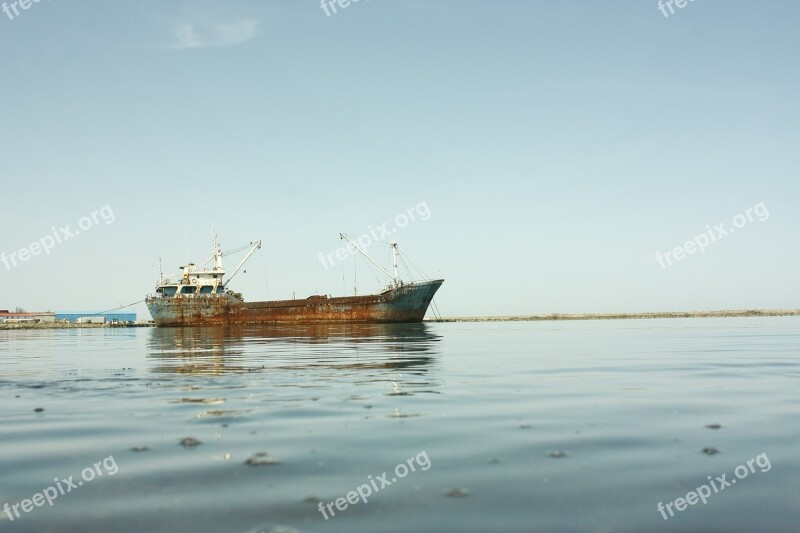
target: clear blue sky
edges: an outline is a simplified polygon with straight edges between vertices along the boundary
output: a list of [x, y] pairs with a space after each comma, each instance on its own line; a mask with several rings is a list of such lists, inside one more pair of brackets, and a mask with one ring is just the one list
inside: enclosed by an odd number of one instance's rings
[[[262, 238], [269, 293], [258, 254], [232, 285], [251, 300], [341, 292], [353, 286], [353, 259], [325, 270], [317, 256], [340, 247], [338, 231], [360, 234], [425, 201], [431, 218], [414, 222], [392, 235], [427, 272], [447, 279], [436, 300], [444, 315], [461, 315], [798, 307], [800, 212], [800, 2], [694, 1], [665, 18], [654, 1], [361, 1], [328, 16], [316, 0], [183, 2], [147, 0], [126, 2], [42, 0], [12, 18], [0, 11], [3, 96], [0, 113], [0, 174], [2, 178], [0, 252], [11, 254], [108, 204], [115, 222], [96, 226], [10, 269], [0, 263], [0, 308], [20, 306], [30, 310], [100, 310], [142, 299], [153, 287], [153, 268], [162, 257], [165, 269], [174, 271], [188, 256], [199, 261], [209, 256], [209, 227], [215, 227], [226, 249]], [[676, 247], [762, 201], [769, 214], [663, 269], [654, 255]], [[379, 284], [362, 263], [358, 267], [359, 293], [372, 292]]]

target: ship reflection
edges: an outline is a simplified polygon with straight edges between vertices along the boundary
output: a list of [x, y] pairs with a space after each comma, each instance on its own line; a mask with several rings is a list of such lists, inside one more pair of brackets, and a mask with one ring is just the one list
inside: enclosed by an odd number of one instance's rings
[[402, 369], [412, 374], [425, 373], [436, 360], [439, 335], [433, 332], [429, 324], [356, 324], [215, 326], [151, 329], [147, 343], [149, 359], [155, 363], [152, 372], [165, 373], [211, 375], [282, 370], [339, 370], [350, 369], [396, 370]]

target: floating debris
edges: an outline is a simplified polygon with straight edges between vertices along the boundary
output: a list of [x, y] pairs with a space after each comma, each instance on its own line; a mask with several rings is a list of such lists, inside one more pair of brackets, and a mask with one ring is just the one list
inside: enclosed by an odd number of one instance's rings
[[492, 458], [487, 462], [490, 464], [497, 464], [501, 463], [500, 459], [496, 458]]
[[211, 457], [214, 459], [220, 461], [226, 461], [230, 460], [231, 456], [230, 452], [225, 452], [225, 453], [213, 456]]
[[532, 427], [532, 425], [528, 424], [524, 424], [519, 426], [519, 429], [531, 429]]
[[44, 410], [44, 408], [38, 407], [34, 409], [34, 412], [43, 412]]
[[470, 492], [468, 489], [464, 488], [452, 488], [447, 494], [448, 497], [464, 497], [468, 496]]
[[197, 398], [185, 397], [177, 400], [173, 400], [169, 403], [189, 403], [204, 404], [215, 405], [225, 403], [226, 400], [223, 398]]
[[264, 525], [256, 526], [247, 533], [300, 533], [300, 530], [292, 527], [287, 526], [283, 526], [279, 524], [275, 525], [269, 524]]
[[705, 428], [712, 429], [714, 430], [719, 429], [722, 427], [720, 424], [714, 423], [713, 424], [709, 424], [705, 426]]
[[214, 410], [210, 410], [202, 412], [197, 415], [198, 418], [216, 417], [229, 416], [237, 416], [245, 413], [248, 411], [240, 410], [229, 410], [218, 409]]
[[714, 455], [720, 452], [719, 451], [719, 450], [714, 447], [706, 447], [702, 449], [702, 453], [709, 455]]
[[318, 503], [322, 501], [322, 500], [315, 496], [311, 495], [312, 496], [307, 496], [303, 501], [307, 503]]
[[186, 437], [180, 441], [180, 444], [185, 447], [190, 448], [195, 447], [203, 443], [199, 440], [193, 437]]
[[273, 526], [263, 526], [254, 528], [250, 533], [301, 533], [300, 530], [287, 526], [279, 525]]
[[130, 448], [130, 451], [137, 452], [143, 452], [151, 450], [146, 446], [134, 446]]
[[422, 416], [421, 414], [415, 413], [400, 413], [399, 409], [395, 409], [395, 412], [391, 415], [387, 415], [388, 418], [401, 419], [406, 418], [410, 418]]
[[567, 457], [567, 453], [566, 452], [561, 450], [557, 450], [557, 451], [550, 452], [550, 457], [555, 458], [562, 458]]
[[274, 465], [281, 464], [278, 460], [268, 456], [267, 452], [259, 452], [250, 457], [244, 463], [250, 466]]

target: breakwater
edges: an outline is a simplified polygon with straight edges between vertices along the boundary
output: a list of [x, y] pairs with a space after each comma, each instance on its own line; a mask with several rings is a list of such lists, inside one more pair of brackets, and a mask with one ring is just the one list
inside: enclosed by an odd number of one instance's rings
[[800, 316], [800, 309], [788, 310], [759, 310], [731, 310], [709, 311], [673, 312], [614, 313], [590, 313], [570, 314], [558, 313], [535, 315], [501, 316], [453, 317], [444, 317], [440, 319], [427, 319], [427, 321], [438, 322], [502, 322], [525, 321], [553, 321], [576, 320], [607, 320], [640, 319], [687, 318], [722, 318], [755, 317]]

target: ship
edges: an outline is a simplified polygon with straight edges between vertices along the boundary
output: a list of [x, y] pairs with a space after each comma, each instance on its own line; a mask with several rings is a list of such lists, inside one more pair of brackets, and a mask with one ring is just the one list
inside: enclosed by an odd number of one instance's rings
[[[246, 302], [241, 293], [231, 290], [228, 285], [245, 263], [262, 244], [260, 240], [228, 252], [223, 253], [216, 234], [212, 235], [212, 256], [200, 265], [191, 262], [180, 267], [180, 273], [175, 276], [161, 274], [156, 284], [155, 293], [148, 296], [145, 301], [156, 326], [193, 326], [243, 324], [324, 324], [347, 323], [421, 323], [435, 295], [445, 279], [402, 280], [399, 275], [397, 261], [401, 252], [396, 242], [388, 243], [392, 249], [393, 273], [382, 266], [365, 252], [359, 244], [343, 233], [340, 238], [348, 241], [349, 245], [388, 276], [390, 282], [376, 294], [334, 297], [327, 295], [314, 295], [300, 299]], [[223, 256], [244, 251], [249, 250], [231, 275], [226, 278], [226, 271], [223, 266]], [[204, 267], [213, 261], [212, 268]]]

